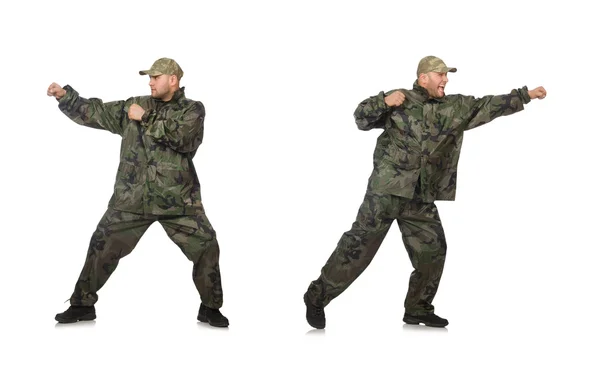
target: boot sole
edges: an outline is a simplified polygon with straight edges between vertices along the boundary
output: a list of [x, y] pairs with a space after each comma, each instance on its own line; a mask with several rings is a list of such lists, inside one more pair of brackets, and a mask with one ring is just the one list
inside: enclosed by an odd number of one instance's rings
[[203, 323], [208, 323], [210, 326], [224, 328], [229, 326], [229, 324], [228, 322], [224, 323], [212, 323], [207, 319], [209, 318], [199, 316], [197, 319], [199, 321]]
[[87, 314], [80, 317], [73, 319], [67, 319], [56, 316], [55, 319], [58, 323], [64, 324], [71, 323], [75, 323], [79, 321], [90, 321], [96, 319], [96, 315], [94, 314]]
[[431, 327], [442, 328], [446, 327], [449, 323], [444, 324], [432, 323], [422, 321], [417, 319], [411, 318], [404, 318], [403, 320], [406, 324], [413, 325], [418, 325], [422, 323], [426, 326]]

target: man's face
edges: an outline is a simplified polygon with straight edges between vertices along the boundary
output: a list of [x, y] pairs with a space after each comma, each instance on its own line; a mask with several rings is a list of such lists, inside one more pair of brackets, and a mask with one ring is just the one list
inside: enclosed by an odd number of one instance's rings
[[445, 87], [448, 81], [447, 73], [431, 72], [425, 74], [426, 78], [423, 82], [425, 88], [431, 97], [436, 98], [440, 98], [444, 97], [445, 93]]
[[163, 75], [156, 76], [150, 76], [150, 80], [149, 84], [151, 89], [151, 97], [158, 99], [163, 99], [171, 95], [171, 89], [169, 83], [169, 75]]

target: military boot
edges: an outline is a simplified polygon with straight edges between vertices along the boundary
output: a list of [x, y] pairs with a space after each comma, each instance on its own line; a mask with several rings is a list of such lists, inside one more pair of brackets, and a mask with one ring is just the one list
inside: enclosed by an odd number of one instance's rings
[[60, 323], [73, 323], [79, 321], [93, 320], [96, 318], [95, 307], [93, 306], [77, 306], [71, 305], [66, 311], [62, 313], [56, 314], [55, 319], [57, 321]]
[[197, 320], [204, 323], [209, 323], [209, 325], [216, 327], [228, 327], [229, 323], [227, 318], [220, 313], [219, 309], [213, 309], [201, 304], [198, 314]]
[[313, 327], [317, 329], [324, 329], [326, 324], [325, 314], [324, 311], [324, 307], [314, 305], [310, 302], [308, 298], [308, 294], [304, 294], [304, 302], [306, 306], [306, 319], [309, 324]]

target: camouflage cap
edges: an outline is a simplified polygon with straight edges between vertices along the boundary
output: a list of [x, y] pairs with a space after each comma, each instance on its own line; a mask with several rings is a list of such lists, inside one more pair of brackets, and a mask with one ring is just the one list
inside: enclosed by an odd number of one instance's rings
[[176, 75], [179, 80], [183, 76], [183, 72], [181, 68], [175, 60], [168, 58], [160, 58], [154, 62], [149, 70], [139, 71], [139, 75], [144, 75], [157, 76], [162, 74], [171, 75]]
[[421, 59], [418, 65], [417, 74], [417, 78], [421, 73], [436, 72], [444, 73], [451, 72], [456, 72], [458, 69], [451, 67], [447, 67], [443, 60], [437, 57], [433, 56], [428, 56]]

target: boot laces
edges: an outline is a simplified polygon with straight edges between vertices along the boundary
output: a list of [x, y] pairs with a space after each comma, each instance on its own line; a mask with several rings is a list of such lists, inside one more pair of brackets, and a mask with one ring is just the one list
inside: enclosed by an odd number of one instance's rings
[[320, 317], [323, 316], [324, 312], [324, 311], [323, 307], [313, 306], [313, 312], [314, 316]]

